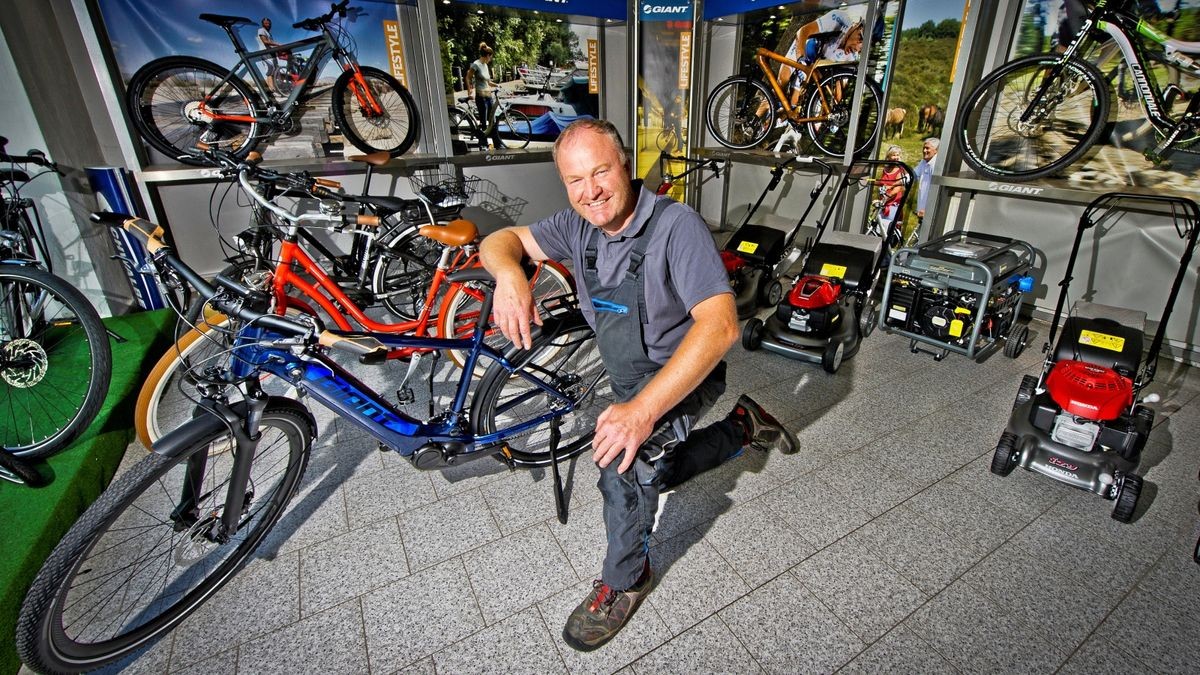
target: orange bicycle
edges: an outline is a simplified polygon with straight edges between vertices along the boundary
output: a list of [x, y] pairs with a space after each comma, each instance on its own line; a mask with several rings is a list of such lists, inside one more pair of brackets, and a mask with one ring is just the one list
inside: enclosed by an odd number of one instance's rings
[[[400, 234], [440, 250], [418, 317], [396, 323], [373, 318], [349, 296], [300, 243], [301, 227], [317, 227], [344, 232], [351, 223], [362, 228], [357, 234], [379, 224], [373, 216], [343, 216], [332, 204], [341, 204], [332, 198], [336, 183], [299, 173], [282, 173], [261, 168], [216, 150], [204, 154], [228, 171], [236, 171], [239, 183], [252, 200], [282, 223], [279, 247], [270, 262], [260, 261], [237, 269], [237, 281], [271, 298], [274, 313], [317, 323], [325, 316], [341, 331], [354, 330], [352, 322], [369, 332], [410, 334], [416, 337], [468, 337], [474, 329], [485, 295], [475, 282], [458, 282], [447, 279], [451, 272], [480, 266], [477, 247], [479, 238], [475, 224], [462, 218], [444, 225], [430, 224]], [[238, 329], [225, 314], [203, 312], [193, 328], [182, 336], [153, 368], [140, 393], [135, 409], [135, 430], [146, 447], [187, 419], [193, 407], [182, 403], [193, 396], [186, 386], [198, 364], [209, 362], [215, 367], [231, 353], [232, 343], [226, 338]], [[536, 301], [546, 314], [575, 292], [570, 272], [554, 261], [531, 263], [527, 271]], [[294, 214], [265, 195], [264, 185], [280, 185], [324, 199], [321, 212]], [[409, 360], [409, 368], [398, 388], [402, 399], [413, 396], [406, 386], [421, 355], [435, 350], [433, 346], [421, 345], [388, 351], [388, 359]], [[502, 352], [507, 339], [493, 328], [484, 335], [487, 343]], [[448, 349], [447, 354], [459, 367], [467, 360], [460, 350]]]
[[[756, 52], [756, 60], [767, 83], [744, 74], [728, 78], [716, 86], [706, 101], [705, 118], [708, 131], [724, 146], [736, 149], [748, 149], [760, 145], [778, 123], [785, 124], [798, 134], [802, 131], [822, 153], [832, 156], [844, 155], [850, 136], [850, 125], [855, 97], [861, 88], [861, 101], [858, 131], [853, 135], [855, 155], [864, 151], [873, 144], [879, 133], [882, 94], [879, 85], [871, 78], [859, 81], [855, 68], [820, 60], [809, 64], [791, 59], [761, 47]], [[779, 81], [768, 62], [791, 67], [793, 71], [786, 86]]]

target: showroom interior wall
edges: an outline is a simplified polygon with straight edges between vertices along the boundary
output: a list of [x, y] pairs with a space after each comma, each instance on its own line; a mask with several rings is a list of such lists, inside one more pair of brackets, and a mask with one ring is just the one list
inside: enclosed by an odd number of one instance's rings
[[3, 42], [0, 58], [0, 88], [0, 134], [10, 139], [8, 151], [20, 154], [31, 148], [42, 149], [68, 172], [63, 178], [48, 174], [31, 183], [22, 194], [34, 199], [48, 229], [55, 272], [82, 290], [103, 315], [124, 313], [134, 302], [121, 264], [110, 259], [113, 251], [105, 231], [88, 226], [87, 214], [98, 207], [81, 169], [86, 166], [123, 165], [118, 137], [105, 107], [71, 0], [48, 0], [44, 2], [17, 2], [8, 4], [0, 19]]

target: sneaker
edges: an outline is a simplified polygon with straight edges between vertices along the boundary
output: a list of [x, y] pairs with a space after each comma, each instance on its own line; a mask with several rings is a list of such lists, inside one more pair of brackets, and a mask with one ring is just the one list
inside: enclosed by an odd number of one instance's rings
[[628, 621], [652, 586], [653, 574], [647, 561], [642, 577], [633, 587], [625, 591], [616, 591], [600, 580], [594, 581], [592, 590], [570, 615], [563, 630], [563, 639], [572, 648], [581, 651], [593, 651], [612, 639]]
[[800, 447], [794, 435], [750, 397], [743, 394], [739, 398], [732, 414], [743, 423], [746, 435], [745, 444], [762, 451], [776, 450], [785, 454], [794, 454]]

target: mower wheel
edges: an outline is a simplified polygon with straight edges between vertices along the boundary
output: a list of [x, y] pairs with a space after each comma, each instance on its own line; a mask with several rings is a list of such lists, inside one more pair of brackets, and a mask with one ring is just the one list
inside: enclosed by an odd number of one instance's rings
[[828, 343], [823, 352], [822, 357], [822, 366], [825, 371], [832, 374], [836, 373], [842, 363], [844, 354], [844, 344], [841, 340], [835, 339]]
[[783, 297], [784, 291], [782, 282], [777, 279], [773, 279], [763, 288], [760, 297], [760, 302], [763, 306], [770, 307], [775, 307], [779, 304]]
[[875, 303], [868, 298], [864, 303], [859, 320], [859, 324], [860, 338], [866, 338], [873, 332], [877, 324], [878, 315]]
[[1125, 474], [1120, 480], [1116, 501], [1111, 517], [1119, 522], [1128, 523], [1132, 521], [1143, 484], [1143, 479], [1135, 474]]
[[751, 318], [746, 324], [743, 330], [742, 337], [742, 344], [745, 349], [749, 351], [753, 351], [757, 350], [761, 347], [764, 325], [763, 321], [757, 318]]
[[1024, 350], [1027, 345], [1029, 331], [1028, 326], [1024, 325], [1014, 324], [1005, 340], [1004, 355], [1013, 359], [1017, 358]]
[[1000, 476], [1008, 476], [1016, 465], [1016, 451], [1017, 439], [1016, 435], [1008, 432], [1004, 432], [995, 450], [990, 469], [993, 474]]
[[1035, 396], [1038, 378], [1031, 375], [1025, 375], [1022, 379], [1013, 407], [1014, 410], [1022, 405], [1029, 402]]

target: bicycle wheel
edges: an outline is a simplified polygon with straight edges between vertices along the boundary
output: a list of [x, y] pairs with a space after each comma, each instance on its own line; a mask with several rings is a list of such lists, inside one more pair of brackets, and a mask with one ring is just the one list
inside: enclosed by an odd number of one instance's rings
[[380, 110], [375, 112], [353, 69], [343, 72], [334, 85], [332, 96], [332, 113], [345, 138], [350, 144], [366, 153], [386, 151], [392, 156], [399, 156], [408, 150], [416, 140], [419, 127], [419, 119], [415, 103], [409, 91], [390, 75], [376, 68], [363, 66], [358, 69], [373, 101], [378, 103]]
[[[577, 312], [551, 321], [534, 340], [531, 349], [513, 354], [514, 363], [525, 363], [514, 375], [495, 363], [483, 378], [472, 404], [471, 414], [476, 434], [493, 433], [531, 420], [554, 410], [562, 410], [564, 404], [520, 375], [524, 373], [542, 380], [567, 394], [575, 409], [558, 417], [560, 438], [557, 454], [560, 459], [572, 458], [590, 447], [596, 420], [607, 407], [615, 402], [592, 330]], [[518, 465], [539, 466], [550, 463], [549, 446], [552, 425], [548, 420], [505, 442], [509, 455]], [[548, 349], [554, 357], [546, 359], [538, 355]]]
[[452, 141], [460, 141], [470, 147], [477, 145], [479, 141], [479, 137], [478, 130], [473, 120], [466, 112], [456, 107], [450, 107], [448, 110], [450, 123], [451, 137]]
[[[816, 86], [809, 88], [804, 104], [805, 117], [822, 119], [805, 125], [806, 132], [813, 144], [822, 152], [831, 156], [845, 155], [855, 95], [859, 82], [856, 71], [842, 68], [824, 70]], [[854, 135], [854, 154], [859, 154], [869, 149], [879, 134], [881, 93], [878, 84], [868, 78], [862, 91], [862, 101], [859, 109], [858, 130]]]
[[521, 111], [509, 109], [504, 114], [504, 122], [508, 129], [506, 146], [518, 149], [527, 147], [533, 134], [531, 119]]
[[[438, 335], [442, 337], [469, 338], [479, 317], [483, 294], [468, 284], [453, 289], [442, 304], [437, 323]], [[528, 270], [534, 301], [544, 319], [549, 315], [549, 310], [559, 305], [563, 299], [574, 294], [574, 283], [568, 271], [556, 262], [548, 261], [539, 266], [533, 266]], [[491, 328], [485, 336], [485, 343], [503, 354], [511, 343], [499, 331]], [[450, 348], [447, 352], [451, 360], [460, 367], [465, 363], [466, 352]], [[476, 365], [475, 375], [482, 378], [489, 364], [482, 361]]]
[[[1052, 55], [1034, 55], [1005, 64], [985, 78], [963, 103], [957, 119], [955, 136], [965, 161], [982, 176], [993, 179], [1020, 180], [1037, 178], [1055, 173], [1081, 158], [1103, 133], [1109, 110], [1109, 92], [1099, 72], [1090, 64], [1072, 58], [1059, 67], [1060, 57]], [[1030, 117], [1025, 123], [1020, 120], [1027, 111]]]
[[37, 458], [48, 456], [64, 448], [87, 428], [97, 413], [107, 393], [111, 375], [111, 353], [107, 334], [99, 316], [85, 297], [65, 281], [36, 268], [17, 265], [0, 265], [0, 447], [18, 456]]
[[228, 429], [220, 423], [205, 423], [189, 428], [183, 451], [173, 458], [151, 453], [118, 478], [80, 518], [47, 559], [25, 599], [18, 621], [16, 647], [23, 662], [42, 672], [87, 671], [130, 654], [172, 629], [237, 573], [276, 522], [296, 490], [308, 459], [312, 435], [311, 416], [295, 402], [275, 399], [264, 410], [239, 527], [226, 541], [216, 541], [214, 528], [223, 513], [234, 453], [234, 442]]
[[255, 116], [257, 107], [254, 93], [242, 80], [217, 64], [193, 57], [177, 56], [157, 59], [140, 68], [131, 79], [127, 92], [127, 106], [134, 125], [138, 132], [151, 146], [171, 158], [184, 163], [200, 165], [203, 161], [187, 153], [200, 142], [217, 145], [239, 157], [245, 157], [255, 146], [262, 132], [258, 122], [219, 120], [213, 119], [212, 112], [228, 115]]
[[754, 79], [739, 76], [730, 78], [718, 84], [709, 96], [705, 106], [705, 119], [708, 130], [721, 145], [737, 149], [751, 148], [760, 144], [772, 129], [774, 108], [772, 95], [765, 85]]
[[[442, 251], [437, 242], [420, 235], [416, 227], [406, 227], [384, 244], [372, 277], [373, 292], [377, 300], [396, 316], [407, 321], [416, 320], [420, 314]], [[436, 303], [431, 316], [436, 316]]]

